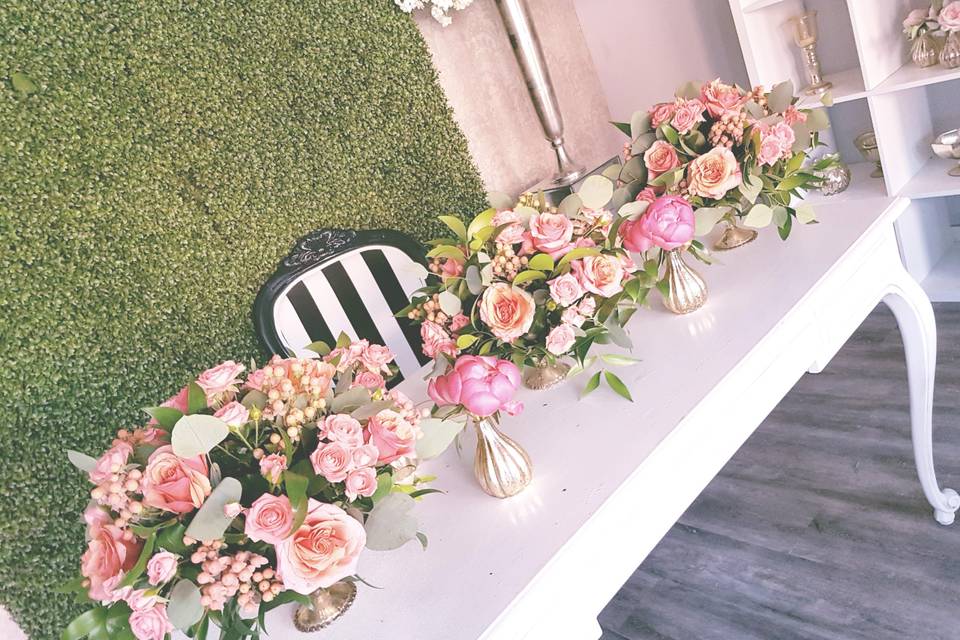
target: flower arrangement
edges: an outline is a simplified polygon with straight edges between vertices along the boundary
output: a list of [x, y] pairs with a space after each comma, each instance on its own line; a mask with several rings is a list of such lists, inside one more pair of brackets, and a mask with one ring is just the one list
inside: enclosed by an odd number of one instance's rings
[[385, 389], [385, 382], [393, 373], [393, 355], [386, 347], [342, 338], [333, 351], [317, 342], [309, 348], [326, 354], [321, 358], [273, 358], [267, 365], [244, 376], [245, 366], [229, 360], [205, 372], [164, 403], [147, 411], [153, 418], [143, 427], [119, 430], [109, 449], [97, 459], [69, 451], [69, 459], [86, 473], [94, 486], [85, 516], [88, 546], [81, 560], [80, 576], [63, 589], [95, 605], [67, 626], [62, 638], [128, 638], [162, 640], [176, 628], [202, 640], [213, 622], [230, 638], [258, 637], [265, 612], [285, 602], [309, 603], [309, 594], [355, 577], [358, 558], [364, 548], [391, 549], [419, 536], [408, 510], [416, 498], [432, 491], [414, 474], [421, 416], [402, 393]]
[[[944, 32], [952, 34], [960, 32], [960, 0], [954, 0], [944, 6], [937, 16], [937, 24]], [[933, 3], [932, 10], [937, 3]]]
[[425, 6], [430, 5], [430, 11], [433, 18], [444, 27], [452, 23], [452, 19], [447, 13], [451, 11], [458, 11], [466, 9], [474, 0], [394, 0], [395, 3], [403, 12], [408, 13], [425, 8]]
[[[697, 236], [705, 234], [721, 219], [731, 224], [742, 218], [747, 227], [762, 228], [774, 223], [785, 240], [789, 234], [794, 220], [803, 223], [815, 222], [813, 208], [806, 204], [792, 205], [793, 197], [802, 198], [802, 192], [822, 183], [818, 173], [837, 161], [829, 157], [805, 166], [808, 150], [819, 145], [818, 132], [830, 124], [822, 109], [800, 109], [790, 81], [776, 85], [767, 93], [760, 86], [749, 92], [717, 80], [700, 85], [688, 83], [680, 88], [673, 99], [634, 114], [630, 123], [612, 123], [632, 139], [625, 146], [625, 164], [607, 170], [604, 174], [622, 184], [634, 198], [652, 203], [655, 197], [664, 194], [678, 198], [694, 209]], [[640, 216], [640, 228], [644, 228], [643, 213], [631, 212]]]
[[[518, 202], [499, 195], [496, 204], [467, 223], [454, 216], [441, 216], [453, 235], [431, 241], [427, 283], [400, 314], [420, 323], [424, 354], [438, 361], [437, 374], [450, 367], [459, 355], [490, 356], [510, 361], [517, 366], [550, 366], [565, 358], [572, 358], [581, 366], [586, 365], [587, 354], [593, 344], [610, 342], [627, 349], [632, 345], [623, 327], [659, 280], [657, 261], [637, 265], [625, 248], [620, 226], [628, 220], [614, 212], [626, 204], [625, 191], [615, 193], [613, 182], [602, 176], [589, 177], [578, 193], [567, 197], [558, 207], [548, 207], [541, 195], [523, 195]], [[629, 391], [615, 375], [607, 371], [606, 380], [617, 392], [629, 398]], [[606, 363], [627, 364], [633, 360], [624, 356], [604, 355]], [[665, 226], [659, 230], [667, 237], [681, 232]]]
[[[941, 25], [938, 20], [941, 2], [931, 2], [929, 9], [912, 9], [903, 21], [903, 31], [908, 41], [912, 41], [924, 34], [933, 34], [940, 30]], [[956, 9], [960, 10], [960, 4]], [[958, 25], [960, 25], [960, 19], [958, 19]]]

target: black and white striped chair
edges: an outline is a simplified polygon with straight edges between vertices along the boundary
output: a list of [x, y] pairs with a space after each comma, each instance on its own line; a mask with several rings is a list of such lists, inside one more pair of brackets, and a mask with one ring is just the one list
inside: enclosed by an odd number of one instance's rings
[[322, 229], [302, 237], [259, 292], [254, 305], [254, 326], [269, 353], [285, 355], [306, 355], [304, 348], [317, 340], [333, 346], [342, 331], [354, 339], [363, 339], [389, 347], [395, 354], [400, 373], [392, 382], [396, 383], [415, 374], [430, 359], [423, 355], [418, 327], [405, 318], [395, 318], [394, 314], [408, 305], [411, 293], [423, 286], [427, 271], [423, 265], [424, 250], [420, 244], [405, 234], [389, 230], [363, 231]]

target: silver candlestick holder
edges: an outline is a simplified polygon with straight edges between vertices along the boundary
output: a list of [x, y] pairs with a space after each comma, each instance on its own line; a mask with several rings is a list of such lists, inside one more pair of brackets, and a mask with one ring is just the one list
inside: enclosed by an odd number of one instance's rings
[[532, 101], [547, 139], [551, 144], [556, 155], [558, 169], [552, 180], [552, 186], [567, 186], [573, 184], [586, 175], [586, 169], [571, 159], [564, 145], [564, 129], [562, 117], [558, 107], [556, 97], [537, 34], [530, 19], [525, 0], [495, 0], [504, 24], [517, 60], [523, 74]]
[[810, 83], [803, 91], [808, 95], [821, 95], [832, 87], [832, 83], [823, 80], [819, 60], [816, 49], [816, 44], [818, 39], [817, 16], [817, 11], [810, 11], [790, 19], [794, 27], [794, 38], [796, 45], [803, 51], [803, 60]]

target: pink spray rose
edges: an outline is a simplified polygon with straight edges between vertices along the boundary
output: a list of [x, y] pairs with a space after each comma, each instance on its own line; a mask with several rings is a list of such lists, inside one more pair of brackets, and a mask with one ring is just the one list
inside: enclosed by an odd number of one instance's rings
[[382, 375], [369, 370], [365, 370], [356, 374], [352, 384], [353, 387], [360, 386], [372, 391], [380, 388], [385, 385], [385, 381]]
[[450, 331], [455, 332], [459, 331], [470, 323], [470, 319], [465, 315], [460, 312], [452, 317], [449, 326]]
[[329, 481], [334, 483], [343, 481], [352, 465], [352, 459], [350, 451], [342, 444], [337, 441], [324, 444], [320, 444], [310, 457], [314, 471]]
[[520, 215], [511, 210], [504, 210], [497, 213], [492, 219], [491, 223], [494, 228], [509, 224], [497, 236], [496, 241], [501, 243], [513, 245], [522, 242], [525, 229], [521, 219]]
[[707, 84], [702, 85], [699, 98], [712, 118], [719, 118], [725, 113], [739, 111], [746, 99], [735, 86], [723, 83], [718, 78]]
[[939, 15], [938, 20], [940, 26], [944, 31], [951, 32], [960, 31], [960, 1], [953, 1], [943, 7]]
[[645, 151], [643, 156], [645, 165], [650, 173], [650, 179], [678, 167], [680, 163], [676, 149], [668, 142], [661, 140], [657, 140]]
[[489, 327], [494, 335], [505, 342], [511, 343], [518, 338], [529, 331], [533, 321], [535, 310], [535, 303], [532, 296], [524, 290], [507, 283], [497, 282], [487, 288], [480, 299], [479, 314], [482, 321]]
[[187, 459], [178, 457], [169, 444], [155, 450], [150, 456], [143, 474], [143, 501], [145, 505], [176, 513], [188, 513], [200, 507], [211, 492], [207, 463], [203, 455]]
[[249, 419], [249, 412], [247, 408], [240, 403], [232, 400], [230, 403], [226, 404], [214, 413], [214, 417], [219, 418], [229, 426], [234, 427], [239, 427], [246, 423]]
[[573, 233], [573, 222], [563, 214], [539, 213], [531, 216], [530, 221], [530, 231], [535, 248], [552, 255], [567, 248], [571, 242]]
[[287, 468], [286, 456], [274, 453], [265, 456], [259, 461], [260, 474], [272, 484], [279, 483], [283, 473]]
[[448, 278], [460, 276], [464, 270], [462, 261], [452, 258], [445, 258], [440, 267], [440, 274], [443, 281], [447, 280]]
[[89, 478], [92, 483], [96, 484], [100, 484], [110, 479], [112, 475], [117, 473], [123, 469], [133, 451], [133, 447], [128, 443], [123, 441], [119, 441], [102, 455], [97, 461], [94, 467], [89, 473]]
[[244, 384], [244, 389], [262, 390], [265, 373], [264, 369], [261, 368], [249, 374], [245, 383]]
[[656, 192], [650, 187], [646, 187], [639, 192], [634, 201], [645, 201], [651, 203], [657, 198]]
[[668, 195], [661, 197], [648, 207], [639, 219], [632, 222], [624, 238], [624, 246], [633, 251], [645, 251], [653, 245], [665, 250], [672, 250], [683, 246], [693, 238], [695, 227], [695, 218], [691, 204], [680, 196]]
[[656, 104], [648, 110], [651, 117], [651, 125], [655, 128], [666, 122], [669, 122], [673, 117], [676, 111], [677, 106], [675, 102], [666, 102]]
[[780, 159], [782, 151], [780, 141], [772, 135], [762, 136], [757, 158], [760, 164], [773, 165]]
[[350, 500], [356, 500], [358, 496], [369, 497], [373, 495], [377, 489], [377, 483], [376, 472], [373, 467], [364, 467], [351, 471], [348, 475], [345, 481], [345, 493]]
[[794, 125], [794, 124], [806, 122], [807, 118], [807, 114], [800, 110], [794, 105], [790, 105], [783, 113], [784, 122], [788, 125]]
[[572, 275], [568, 273], [556, 278], [548, 282], [551, 298], [558, 304], [562, 306], [568, 306], [574, 303], [582, 297], [584, 292], [578, 280]]
[[592, 296], [588, 296], [579, 303], [578, 308], [579, 313], [587, 317], [592, 317], [596, 309], [596, 300]]
[[562, 323], [551, 330], [546, 339], [546, 349], [555, 355], [563, 355], [573, 346], [576, 336], [571, 325], [566, 323]]
[[252, 541], [260, 541], [276, 545], [285, 539], [289, 534], [294, 518], [292, 506], [289, 499], [286, 495], [275, 496], [266, 492], [258, 498], [251, 506], [246, 515], [244, 532]]
[[388, 347], [381, 345], [371, 343], [366, 345], [360, 356], [360, 360], [367, 369], [372, 372], [389, 372], [388, 364], [394, 360], [394, 354]]
[[[139, 557], [142, 543], [131, 531], [122, 529], [109, 522], [109, 515], [97, 508], [106, 518], [93, 514], [84, 516], [88, 521], [94, 523], [86, 529], [89, 540], [87, 549], [81, 557], [81, 574], [90, 581], [88, 593], [92, 600], [109, 600], [112, 590], [108, 591], [105, 585], [107, 581], [132, 568]], [[116, 581], [108, 584], [115, 585]]]
[[332, 441], [340, 443], [351, 449], [363, 445], [364, 441], [363, 432], [363, 428], [359, 421], [347, 414], [334, 414], [326, 417], [323, 424], [323, 432], [326, 438]]
[[605, 254], [593, 256], [588, 256], [580, 260], [572, 261], [572, 271], [586, 291], [608, 297], [612, 296], [622, 291], [623, 266], [618, 257]]
[[442, 353], [450, 356], [455, 357], [458, 352], [456, 344], [449, 334], [437, 323], [430, 321], [424, 321], [421, 326], [422, 351], [428, 358], [438, 358]]
[[700, 100], [696, 99], [684, 100], [686, 99], [678, 99], [676, 111], [671, 121], [673, 127], [679, 134], [686, 134], [701, 122], [706, 121], [703, 116], [704, 106]]
[[311, 498], [308, 503], [308, 510], [305, 520], [293, 535], [276, 544], [277, 572], [285, 588], [307, 595], [321, 588], [326, 588], [356, 572], [358, 558], [366, 543], [366, 535], [363, 525], [337, 506], [320, 502]]
[[369, 433], [369, 443], [375, 445], [379, 452], [378, 465], [387, 464], [403, 456], [412, 456], [415, 452], [415, 445], [418, 434], [418, 429], [400, 414], [390, 409], [384, 409], [369, 419], [367, 425]]
[[689, 192], [693, 195], [698, 195], [705, 198], [720, 199], [730, 190], [740, 185], [741, 181], [741, 171], [734, 155], [727, 147], [719, 146], [694, 159], [688, 166], [687, 175], [689, 186]]
[[373, 445], [367, 444], [356, 448], [351, 453], [352, 465], [354, 469], [373, 466], [375, 465], [379, 457], [379, 450]]
[[582, 326], [586, 319], [585, 317], [580, 314], [577, 306], [565, 308], [561, 315], [562, 322], [576, 327]]
[[785, 122], [781, 122], [761, 130], [761, 140], [758, 158], [761, 164], [773, 165], [782, 158], [787, 157], [792, 153], [792, 147], [795, 141], [795, 135], [793, 129]]
[[157, 603], [154, 607], [133, 611], [129, 618], [130, 628], [137, 640], [164, 640], [168, 634], [172, 633], [174, 629], [168, 618], [165, 605]]
[[241, 381], [239, 376], [245, 369], [244, 365], [229, 360], [203, 372], [197, 379], [197, 383], [206, 394], [208, 403], [211, 404], [218, 399], [225, 397], [236, 392]]
[[148, 562], [147, 567], [147, 572], [148, 580], [151, 585], [156, 586], [167, 582], [175, 576], [177, 570], [178, 556], [168, 551], [162, 551], [152, 556]]
[[[484, 418], [503, 409], [511, 414], [519, 411], [522, 406], [512, 399], [520, 383], [520, 371], [513, 363], [490, 356], [461, 356], [455, 364], [453, 370], [439, 378], [446, 378], [445, 385], [447, 389], [454, 389], [459, 385], [459, 401], [470, 413]], [[456, 383], [449, 378], [457, 378]]]

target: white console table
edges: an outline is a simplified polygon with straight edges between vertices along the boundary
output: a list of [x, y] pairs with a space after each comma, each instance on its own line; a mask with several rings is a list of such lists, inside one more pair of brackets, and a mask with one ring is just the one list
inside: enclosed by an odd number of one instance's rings
[[[491, 639], [521, 640], [598, 639], [597, 614], [711, 480], [805, 372], [821, 370], [881, 299], [894, 310], [904, 338], [909, 376], [914, 447], [921, 484], [939, 522], [950, 525], [960, 504], [956, 491], [939, 488], [933, 468], [931, 420], [936, 338], [933, 312], [925, 293], [903, 269], [892, 225], [909, 203], [907, 199], [881, 198], [852, 201], [842, 198], [817, 206], [823, 224], [797, 228], [785, 245], [770, 228], [750, 246], [716, 256], [722, 263], [701, 269], [711, 287], [709, 304], [690, 316], [677, 317], [660, 307], [636, 315], [630, 328], [641, 363], [618, 371], [637, 399], [632, 405], [604, 388], [578, 401], [585, 377], [545, 392], [524, 392], [526, 411], [519, 417], [505, 420], [504, 430], [528, 448], [535, 465], [535, 481], [524, 493], [504, 501], [483, 495], [472, 478], [472, 439], [467, 438], [462, 459], [453, 448], [423, 469], [440, 477], [435, 485], [449, 493], [428, 496], [417, 506], [422, 529], [430, 538], [425, 552], [415, 542], [390, 553], [364, 552], [358, 573], [381, 590], [362, 586], [351, 609], [315, 638]], [[271, 638], [299, 638], [290, 620], [292, 609], [284, 606], [267, 617]]]

